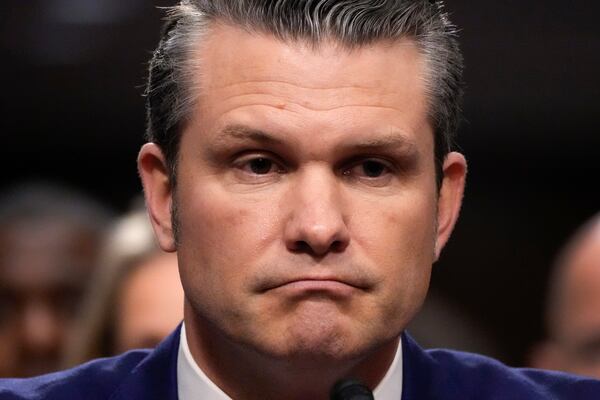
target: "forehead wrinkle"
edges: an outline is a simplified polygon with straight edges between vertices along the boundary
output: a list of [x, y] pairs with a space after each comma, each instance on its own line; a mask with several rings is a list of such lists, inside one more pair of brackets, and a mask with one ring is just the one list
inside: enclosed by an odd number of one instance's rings
[[[382, 96], [377, 96], [378, 101], [374, 101], [371, 103], [365, 99], [365, 102], [350, 102], [333, 106], [320, 106], [314, 103], [315, 97], [308, 98], [299, 100], [290, 98], [287, 94], [275, 94], [264, 91], [235, 94], [219, 99], [219, 103], [234, 102], [243, 102], [240, 104], [235, 104], [227, 108], [221, 112], [225, 113], [237, 108], [253, 106], [264, 106], [282, 109], [283, 105], [288, 111], [295, 107], [310, 111], [323, 112], [332, 111], [345, 108], [375, 108], [389, 110], [396, 112], [401, 111], [398, 108], [386, 105], [380, 100]], [[242, 99], [256, 97], [262, 97], [261, 102], [254, 98], [252, 102], [245, 103]], [[320, 103], [324, 103], [331, 102], [331, 99], [321, 98]], [[344, 96], [338, 95], [334, 97], [342, 97]]]
[[[264, 96], [268, 98], [275, 98], [277, 102], [286, 101], [297, 104], [304, 103], [318, 99], [322, 102], [334, 101], [348, 97], [359, 95], [361, 99], [361, 104], [342, 104], [339, 106], [354, 105], [358, 106], [364, 103], [367, 106], [377, 106], [388, 107], [384, 105], [384, 99], [389, 99], [396, 95], [396, 92], [392, 90], [387, 91], [381, 90], [383, 88], [372, 88], [364, 86], [356, 86], [350, 85], [335, 87], [307, 87], [287, 82], [281, 82], [277, 81], [275, 85], [270, 85], [268, 81], [253, 81], [251, 84], [245, 81], [225, 85], [220, 88], [211, 88], [219, 93], [215, 93], [219, 98], [220, 102], [231, 100], [236, 98], [241, 99], [250, 96]], [[318, 94], [312, 94], [313, 91], [318, 92]], [[260, 85], [264, 83], [267, 85]]]
[[322, 113], [348, 108], [374, 108], [382, 110], [389, 110], [395, 112], [399, 112], [398, 108], [374, 104], [375, 105], [355, 104], [348, 104], [331, 107], [312, 107], [308, 105], [304, 105], [286, 101], [278, 101], [270, 104], [260, 103], [254, 103], [244, 104], [240, 106], [233, 106], [224, 110], [223, 113], [228, 113], [238, 108], [253, 107], [269, 107], [281, 111], [285, 109], [285, 111], [296, 113], [301, 109], [313, 112], [324, 112]]
[[287, 86], [291, 86], [295, 88], [299, 88], [311, 90], [320, 90], [318, 91], [326, 90], [349, 89], [356, 89], [367, 90], [372, 88], [368, 86], [354, 85], [328, 86], [325, 87], [321, 86], [313, 86], [305, 85], [298, 83], [293, 83], [288, 81], [273, 79], [248, 79], [246, 80], [225, 84], [223, 85], [208, 85], [206, 86], [212, 89], [221, 90], [227, 89], [234, 86], [241, 85], [264, 84], [279, 84]]

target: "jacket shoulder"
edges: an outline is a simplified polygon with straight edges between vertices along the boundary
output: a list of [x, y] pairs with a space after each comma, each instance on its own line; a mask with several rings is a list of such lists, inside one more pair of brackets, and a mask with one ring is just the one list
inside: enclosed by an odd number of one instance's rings
[[91, 361], [71, 369], [32, 378], [20, 379], [0, 379], [0, 400], [37, 400], [80, 399], [101, 400], [108, 399], [135, 367], [148, 357], [150, 350], [135, 350], [116, 357], [99, 359]]
[[[438, 349], [425, 351], [436, 365], [436, 369], [440, 375], [445, 377], [447, 384], [458, 394], [464, 394], [469, 393], [473, 399], [512, 399], [535, 400], [566, 399], [591, 400], [600, 398], [600, 381], [589, 378], [577, 376], [559, 372], [510, 367], [492, 358], [474, 354], [449, 350]], [[465, 398], [458, 395], [456, 398]]]
[[588, 378], [557, 372], [510, 367], [492, 358], [469, 353], [443, 349], [424, 350], [405, 332], [402, 336], [403, 356], [403, 400], [563, 400], [600, 400], [600, 381]]

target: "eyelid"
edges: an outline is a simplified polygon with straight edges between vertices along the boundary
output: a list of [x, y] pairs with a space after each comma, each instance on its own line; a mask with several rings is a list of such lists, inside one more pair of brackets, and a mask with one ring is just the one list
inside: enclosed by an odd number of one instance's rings
[[246, 161], [255, 159], [259, 158], [263, 158], [268, 159], [279, 164], [281, 164], [280, 158], [268, 151], [260, 150], [243, 150], [245, 151], [238, 152], [231, 156], [231, 163], [234, 164], [238, 163], [241, 161]]
[[[398, 168], [395, 164], [384, 157], [378, 156], [362, 156], [360, 157], [356, 157], [345, 163], [341, 169], [343, 175], [346, 175], [348, 170], [349, 171], [354, 168], [359, 166], [363, 163], [371, 161], [372, 162], [376, 162], [382, 164], [386, 168], [388, 173], [392, 173], [396, 172]], [[370, 179], [375, 179], [374, 177]]]
[[233, 167], [240, 169], [245, 166], [251, 161], [262, 158], [266, 159], [272, 162], [278, 169], [277, 173], [282, 173], [287, 171], [288, 169], [285, 164], [281, 159], [281, 158], [267, 151], [261, 150], [249, 150], [238, 153], [232, 157], [231, 163]]

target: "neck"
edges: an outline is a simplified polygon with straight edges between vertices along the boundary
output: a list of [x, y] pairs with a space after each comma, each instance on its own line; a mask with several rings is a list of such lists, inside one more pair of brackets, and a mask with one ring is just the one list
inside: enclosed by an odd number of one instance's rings
[[231, 398], [242, 400], [275, 399], [297, 400], [304, 399], [327, 400], [331, 389], [338, 380], [351, 377], [360, 380], [373, 390], [384, 377], [392, 362], [398, 346], [398, 340], [393, 340], [363, 355], [351, 359], [337, 360], [307, 357], [279, 358], [259, 353], [254, 349], [231, 341], [224, 334], [208, 321], [198, 319], [193, 312], [186, 312], [186, 336], [192, 356], [204, 373]]

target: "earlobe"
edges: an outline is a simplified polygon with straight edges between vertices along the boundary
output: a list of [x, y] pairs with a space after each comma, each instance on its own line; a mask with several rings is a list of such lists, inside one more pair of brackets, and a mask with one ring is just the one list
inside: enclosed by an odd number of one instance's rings
[[467, 165], [465, 157], [461, 154], [456, 152], [451, 152], [446, 157], [443, 166], [443, 179], [439, 194], [437, 222], [437, 234], [435, 246], [435, 261], [439, 258], [441, 251], [447, 242], [451, 234], [459, 215], [463, 197], [467, 170]]
[[169, 176], [169, 172], [164, 155], [160, 148], [155, 143], [147, 143], [140, 150], [137, 161], [138, 169], [142, 182], [147, 207], [150, 219], [160, 246], [164, 251], [171, 252], [176, 251], [171, 215], [172, 206], [172, 190]]

